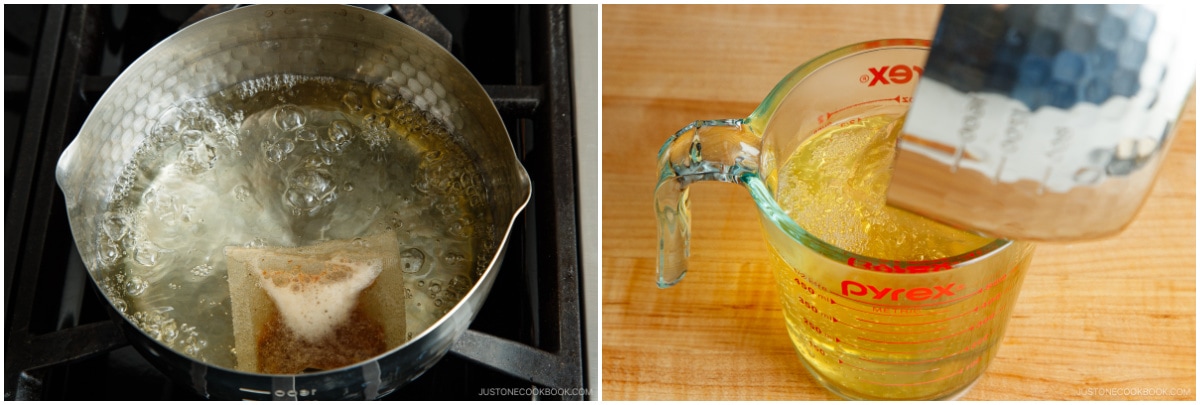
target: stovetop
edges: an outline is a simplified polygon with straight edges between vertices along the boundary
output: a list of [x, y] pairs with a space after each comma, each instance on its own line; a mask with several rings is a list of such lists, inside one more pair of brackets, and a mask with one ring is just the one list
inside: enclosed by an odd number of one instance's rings
[[[54, 167], [63, 149], [74, 137], [91, 108], [115, 77], [142, 53], [186, 24], [223, 10], [218, 6], [151, 5], [5, 5], [5, 296], [5, 399], [195, 399], [197, 395], [185, 386], [176, 385], [139, 355], [124, 339], [86, 273], [71, 236], [62, 195], [54, 181]], [[534, 190], [530, 204], [517, 220], [503, 264], [487, 301], [470, 329], [435, 367], [384, 399], [587, 399], [580, 298], [581, 287], [577, 235], [573, 115], [568, 20], [566, 6], [394, 6], [371, 7], [412, 25], [446, 46], [484, 84], [504, 119], [516, 150], [532, 179]]]

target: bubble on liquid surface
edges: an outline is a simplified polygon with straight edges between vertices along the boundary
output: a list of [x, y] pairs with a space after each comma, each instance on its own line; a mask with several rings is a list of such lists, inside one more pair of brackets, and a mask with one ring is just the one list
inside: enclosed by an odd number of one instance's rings
[[123, 314], [127, 313], [128, 303], [122, 299], [118, 298], [110, 298], [113, 305], [114, 309]]
[[235, 199], [238, 201], [243, 202], [247, 201], [250, 197], [250, 192], [248, 187], [244, 184], [240, 184], [235, 186], [232, 191]]
[[108, 236], [111, 240], [118, 241], [122, 239], [128, 232], [128, 223], [126, 218], [122, 215], [110, 212], [105, 214], [101, 222], [101, 227], [105, 235]]
[[465, 276], [460, 274], [455, 276], [448, 282], [447, 286], [447, 290], [457, 295], [461, 295], [469, 289], [471, 285], [470, 280]]
[[203, 142], [198, 142], [184, 147], [178, 156], [180, 166], [184, 172], [195, 175], [203, 173], [214, 167], [217, 156], [216, 150], [213, 146]]
[[341, 154], [350, 143], [354, 132], [353, 128], [349, 122], [342, 120], [335, 120], [330, 125], [327, 132], [326, 137], [322, 142], [322, 148], [327, 151]]
[[296, 130], [296, 139], [302, 141], [311, 142], [316, 141], [318, 137], [315, 129], [310, 127], [304, 127]]
[[268, 141], [264, 141], [263, 149], [267, 160], [273, 163], [279, 163], [289, 154], [294, 150], [294, 144], [286, 139], [282, 139], [275, 142]]
[[411, 274], [417, 273], [424, 267], [426, 254], [419, 249], [414, 247], [401, 252], [400, 259], [401, 268], [403, 272]]
[[124, 253], [119, 244], [105, 236], [101, 236], [98, 244], [98, 248], [97, 252], [99, 260], [104, 266], [114, 266], [123, 257]]
[[396, 95], [391, 89], [382, 87], [376, 87], [372, 89], [372, 101], [376, 108], [387, 111], [394, 108]]
[[350, 111], [355, 112], [361, 111], [363, 107], [362, 102], [359, 95], [355, 92], [351, 91], [343, 95], [342, 100], [343, 103]]
[[180, 138], [181, 142], [185, 145], [192, 145], [198, 143], [202, 141], [204, 137], [204, 133], [198, 130], [193, 129], [189, 129], [180, 133]]
[[138, 263], [148, 267], [151, 267], [157, 264], [163, 252], [163, 250], [150, 241], [143, 241], [135, 247], [134, 259]]
[[291, 207], [294, 215], [313, 215], [336, 199], [336, 187], [330, 179], [330, 174], [324, 169], [305, 167], [295, 171], [287, 178], [287, 187], [284, 197], [284, 203]]
[[295, 130], [305, 125], [307, 121], [307, 117], [303, 111], [298, 107], [290, 104], [282, 106], [275, 111], [274, 118], [275, 124], [281, 129], [285, 131], [290, 131]]
[[145, 292], [148, 286], [147, 282], [141, 278], [136, 276], [131, 276], [125, 283], [125, 292], [130, 296], [136, 296], [140, 295]]
[[465, 256], [460, 253], [454, 252], [447, 252], [443, 257], [444, 261], [448, 264], [453, 265], [460, 263], [465, 260]]
[[206, 277], [211, 275], [213, 271], [213, 266], [206, 264], [200, 264], [195, 267], [191, 270], [191, 274], [197, 277]]

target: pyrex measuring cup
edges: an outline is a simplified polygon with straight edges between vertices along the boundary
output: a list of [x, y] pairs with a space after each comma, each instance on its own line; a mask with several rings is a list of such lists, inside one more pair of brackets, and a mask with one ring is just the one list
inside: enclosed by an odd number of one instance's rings
[[781, 207], [776, 197], [780, 167], [810, 137], [832, 127], [857, 123], [869, 116], [905, 114], [928, 52], [929, 41], [897, 39], [866, 42], [835, 50], [806, 63], [784, 78], [748, 118], [695, 122], [673, 135], [659, 151], [659, 181], [654, 198], [659, 232], [658, 285], [665, 288], [679, 282], [687, 270], [689, 227], [688, 186], [695, 181], [715, 180], [745, 185], [759, 208], [784, 309], [789, 334], [804, 365], [820, 383], [837, 394], [854, 399], [947, 399], [962, 395], [979, 378], [996, 353], [1023, 277], [1032, 257], [1033, 244], [997, 239], [942, 259], [906, 262], [862, 256], [822, 240], [799, 226]]

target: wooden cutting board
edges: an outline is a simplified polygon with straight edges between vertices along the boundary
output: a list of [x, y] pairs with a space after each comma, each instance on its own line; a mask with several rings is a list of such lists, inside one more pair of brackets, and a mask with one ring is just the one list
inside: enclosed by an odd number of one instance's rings
[[[668, 399], [835, 399], [804, 371], [787, 337], [756, 210], [743, 187], [721, 183], [701, 183], [692, 187], [693, 234], [690, 272], [681, 284], [662, 291], [655, 286], [656, 236], [652, 199], [656, 178], [655, 157], [665, 138], [695, 119], [745, 118], [780, 79], [802, 62], [838, 47], [867, 40], [892, 37], [932, 38], [941, 6], [870, 5], [866, 6], [602, 6], [602, 396], [609, 400]], [[996, 360], [965, 399], [1196, 399], [1195, 106], [1190, 102], [1152, 193], [1135, 222], [1118, 237], [1093, 242], [1039, 245]]]

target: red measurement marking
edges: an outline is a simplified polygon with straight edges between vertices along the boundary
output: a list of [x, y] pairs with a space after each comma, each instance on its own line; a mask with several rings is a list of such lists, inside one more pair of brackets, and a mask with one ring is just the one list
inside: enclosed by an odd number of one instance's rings
[[934, 321], [917, 323], [898, 323], [880, 322], [856, 317], [855, 319], [863, 322], [881, 325], [898, 326], [913, 326], [935, 324], [945, 322], [971, 314], [978, 313], [980, 310], [989, 306], [997, 301], [1001, 295], [1008, 291], [1007, 287], [1006, 289], [992, 296], [988, 300], [972, 309], [955, 316]]
[[931, 373], [936, 371], [940, 369], [940, 368], [927, 369], [923, 370], [909, 371], [891, 371], [873, 370], [860, 367], [854, 365], [850, 363], [842, 363], [839, 358], [839, 364], [844, 364], [848, 367], [864, 371], [869, 373], [876, 374], [920, 374]]
[[871, 100], [849, 105], [833, 111], [829, 112], [822, 116], [818, 116], [818, 123], [824, 123], [828, 121], [833, 115], [849, 109], [868, 104], [873, 103], [891, 101], [898, 101], [893, 98], [884, 98], [882, 99]]
[[[964, 353], [979, 347], [990, 337], [990, 331], [984, 336], [978, 339], [957, 352], [936, 358], [916, 361], [886, 361], [870, 359], [858, 356], [859, 359], [864, 361], [881, 364], [896, 365], [906, 365], [921, 364], [939, 361]], [[876, 349], [846, 344], [859, 350], [901, 355], [916, 354], [944, 350], [944, 346], [937, 346], [927, 349], [916, 351], [897, 351]]]
[[858, 339], [875, 343], [886, 344], [902, 344], [902, 345], [930, 343], [948, 339], [962, 334], [968, 332], [973, 331], [978, 328], [993, 320], [997, 312], [1002, 311], [999, 307], [997, 311], [990, 314], [985, 318], [979, 321], [974, 323], [966, 328], [955, 333], [937, 338], [923, 341], [909, 342], [884, 341], [871, 339], [863, 337], [858, 337]]
[[960, 375], [967, 370], [979, 364], [981, 358], [976, 358], [976, 359], [956, 372], [933, 380], [911, 383], [901, 383], [897, 384], [876, 382], [868, 380], [863, 380], [871, 383], [883, 386], [911, 386], [927, 384], [936, 382]]
[[815, 294], [815, 290], [813, 287], [809, 286], [798, 278], [794, 278], [794, 280], [801, 289], [811, 294]]
[[847, 259], [847, 266], [886, 273], [909, 273], [913, 274], [928, 273], [948, 270], [952, 269], [952, 265], [948, 263], [935, 263], [927, 265], [912, 265], [908, 266], [890, 265], [883, 263], [877, 264], [851, 257]]
[[843, 323], [843, 324], [852, 328], [876, 334], [895, 335], [910, 335], [928, 333], [942, 331], [949, 327], [944, 327], [937, 329], [928, 330], [922, 331], [904, 332], [894, 331], [896, 332], [883, 331], [879, 331], [865, 328], [861, 327], [848, 323]]
[[886, 315], [889, 317], [921, 317], [945, 314], [953, 312], [953, 309], [940, 310], [925, 310], [918, 313], [888, 313], [879, 311], [882, 308], [872, 305], [872, 310], [865, 310], [846, 305], [838, 305], [841, 307], [863, 313], [875, 315]]

